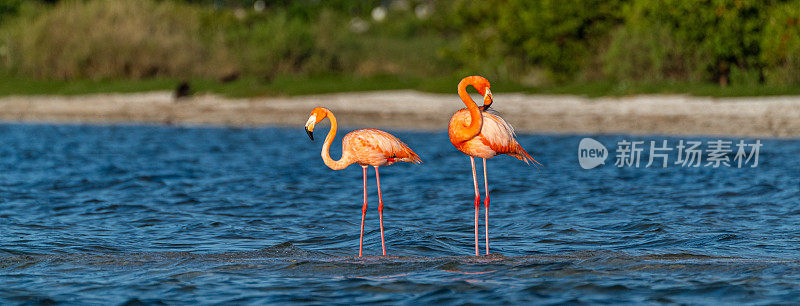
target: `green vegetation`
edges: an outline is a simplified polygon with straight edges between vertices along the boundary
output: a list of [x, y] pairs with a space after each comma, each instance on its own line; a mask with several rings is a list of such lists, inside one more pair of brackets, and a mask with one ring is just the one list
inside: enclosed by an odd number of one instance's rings
[[462, 49], [472, 48], [472, 54], [457, 53], [466, 56], [459, 62], [470, 69], [491, 70], [494, 75], [516, 79], [529, 79], [538, 84], [590, 81], [609, 81], [649, 83], [675, 82], [684, 83], [716, 83], [721, 86], [729, 85], [751, 87], [755, 84], [776, 85], [798, 85], [800, 33], [799, 15], [800, 1], [788, 0], [749, 1], [743, 0], [704, 0], [700, 1], [660, 0], [605, 1], [585, 0], [567, 5], [557, 0], [526, 1], [522, 0], [472, 2], [467, 0], [459, 0], [451, 17], [461, 21], [457, 24], [463, 29]]
[[9, 66], [21, 75], [42, 79], [50, 78], [66, 80], [124, 78], [140, 79], [153, 77], [186, 75], [191, 76], [220, 77], [233, 73], [234, 58], [227, 49], [214, 42], [223, 36], [219, 31], [203, 29], [201, 11], [192, 7], [168, 2], [158, 3], [150, 1], [123, 0], [119, 1], [66, 1], [29, 19], [22, 19], [9, 25], [8, 53], [7, 60]]
[[[567, 4], [557, 0], [485, 0], [318, 1], [196, 0], [56, 0], [38, 1], [0, 0], [0, 94], [70, 94], [171, 89], [182, 80], [190, 80], [194, 91], [219, 93], [231, 96], [287, 95], [387, 89], [416, 89], [424, 91], [452, 93], [460, 76], [477, 73], [491, 78], [496, 92], [565, 93], [591, 96], [651, 93], [682, 93], [717, 96], [800, 94], [800, 0], [611, 0], [579, 0]], [[386, 14], [383, 20], [375, 20], [371, 14], [380, 4]], [[254, 4], [264, 5], [263, 10], [254, 10]]]

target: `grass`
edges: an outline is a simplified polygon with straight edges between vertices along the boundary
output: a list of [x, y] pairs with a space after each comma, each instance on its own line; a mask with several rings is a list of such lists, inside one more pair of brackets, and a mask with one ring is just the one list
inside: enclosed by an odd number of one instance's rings
[[[253, 78], [243, 78], [232, 82], [222, 83], [213, 80], [203, 79], [190, 80], [192, 90], [197, 93], [212, 93], [234, 97], [287, 96], [344, 92], [411, 89], [425, 92], [454, 94], [459, 77], [434, 77], [425, 79], [410, 77], [388, 76], [360, 77], [327, 75], [310, 77], [292, 76], [277, 77], [270, 81]], [[514, 82], [498, 80], [493, 82], [492, 88], [495, 93], [518, 92], [533, 94], [565, 94], [592, 97], [633, 95], [640, 94], [686, 94], [696, 96], [727, 97], [792, 95], [800, 95], [800, 86], [745, 85], [722, 87], [712, 84], [680, 83], [639, 84], [604, 82], [594, 82], [538, 87], [529, 87]], [[75, 95], [99, 93], [127, 93], [163, 90], [173, 90], [182, 80], [168, 78], [136, 80], [82, 80], [72, 81], [31, 79], [4, 74], [0, 74], [0, 96], [19, 95]]]
[[0, 75], [0, 96], [17, 95], [73, 95], [114, 92], [123, 93], [140, 92], [169, 89], [173, 88], [176, 84], [174, 80], [162, 79], [138, 80], [133, 81], [113, 80], [105, 80], [99, 81], [87, 80], [71, 81], [49, 80], [42, 80], [16, 77], [5, 75]]
[[[214, 80], [202, 79], [189, 80], [193, 93], [213, 93], [231, 97], [287, 96], [330, 93], [384, 90], [414, 89], [427, 92], [455, 93], [455, 78], [436, 78], [424, 81], [416, 78], [405, 78], [394, 76], [359, 77], [345, 76], [318, 76], [312, 77], [284, 76], [268, 81], [255, 78], [243, 78], [232, 82], [222, 83]], [[98, 81], [88, 80], [71, 81], [31, 79], [7, 75], [0, 75], [0, 96], [19, 95], [75, 95], [112, 92], [125, 93], [167, 90], [173, 90], [182, 81], [178, 79], [112, 80], [102, 80]]]

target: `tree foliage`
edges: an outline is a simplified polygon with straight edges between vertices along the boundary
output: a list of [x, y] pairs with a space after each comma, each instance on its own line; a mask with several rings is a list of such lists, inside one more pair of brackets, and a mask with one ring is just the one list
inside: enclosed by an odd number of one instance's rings
[[798, 76], [791, 72], [800, 70], [798, 26], [800, 15], [800, 1], [770, 0], [628, 0], [597, 1], [591, 0], [560, 1], [554, 0], [496, 0], [480, 1], [454, 0], [451, 19], [454, 29], [461, 29], [462, 41], [460, 48], [448, 53], [468, 70], [488, 71], [493, 74], [518, 78], [532, 71], [544, 70], [552, 81], [572, 81], [584, 78], [606, 78], [623, 81], [712, 81], [720, 84], [765, 82], [772, 83], [798, 83]]
[[452, 55], [469, 70], [485, 71], [490, 74], [499, 75], [524, 76], [533, 68], [542, 68], [549, 77], [558, 81], [573, 78], [586, 67], [591, 66], [595, 51], [602, 47], [611, 28], [620, 23], [619, 10], [623, 1], [580, 0], [567, 2], [556, 0], [540, 0], [536, 1], [516, 0], [482, 1], [457, 0], [453, 2], [451, 17], [453, 26], [462, 33], [462, 42], [459, 50]]

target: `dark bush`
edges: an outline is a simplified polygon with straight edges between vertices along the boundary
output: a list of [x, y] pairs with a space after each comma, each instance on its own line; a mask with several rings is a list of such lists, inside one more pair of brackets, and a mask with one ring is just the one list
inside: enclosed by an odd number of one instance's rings
[[666, 80], [713, 81], [726, 86], [734, 75], [743, 80], [758, 80], [762, 64], [759, 58], [761, 33], [763, 26], [763, 14], [768, 2], [754, 1], [722, 0], [716, 1], [635, 0], [624, 6], [625, 19], [622, 27], [614, 32], [611, 45], [604, 58], [605, 70], [612, 77], [622, 80]]
[[479, 1], [457, 0], [452, 3], [452, 16], [447, 17], [452, 20], [453, 27], [462, 31], [462, 42], [460, 48], [451, 54], [469, 70], [497, 76], [520, 77], [538, 69], [543, 69], [546, 78], [556, 81], [570, 80], [590, 72], [585, 70], [593, 66], [596, 51], [602, 48], [607, 42], [609, 31], [621, 22], [620, 9], [623, 1], [584, 0], [567, 2], [556, 0], [546, 0], [528, 1], [523, 0], [501, 1]]

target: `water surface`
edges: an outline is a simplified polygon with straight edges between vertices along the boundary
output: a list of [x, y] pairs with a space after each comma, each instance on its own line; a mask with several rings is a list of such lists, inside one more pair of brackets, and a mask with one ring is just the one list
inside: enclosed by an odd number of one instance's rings
[[[421, 155], [424, 165], [399, 164], [381, 169], [388, 257], [381, 257], [374, 172], [370, 171], [364, 258], [357, 258], [361, 197], [361, 169], [357, 165], [338, 172], [324, 167], [319, 155], [321, 141], [310, 142], [301, 128], [266, 128], [262, 129], [3, 124], [0, 129], [0, 303], [264, 303], [287, 302], [312, 304], [347, 303], [412, 303], [583, 302], [644, 303], [788, 302], [800, 299], [800, 179], [800, 140], [763, 140], [758, 168], [616, 168], [612, 158], [598, 169], [582, 170], [577, 163], [577, 143], [585, 136], [519, 135], [519, 140], [545, 167], [539, 170], [506, 156], [489, 160], [492, 255], [473, 257], [473, 190], [468, 159], [450, 145], [445, 132], [394, 132]], [[712, 140], [716, 138], [667, 138], [659, 136], [592, 136], [613, 150], [618, 140]], [[338, 157], [339, 138], [332, 155]]]

